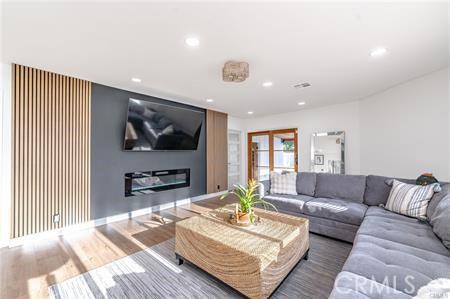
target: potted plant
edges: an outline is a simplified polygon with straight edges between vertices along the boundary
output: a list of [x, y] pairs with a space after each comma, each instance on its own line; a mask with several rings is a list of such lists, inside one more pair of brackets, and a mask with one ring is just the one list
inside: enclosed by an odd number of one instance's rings
[[276, 207], [272, 204], [263, 200], [264, 199], [259, 198], [259, 194], [257, 192], [258, 184], [255, 180], [251, 179], [248, 183], [247, 187], [240, 185], [235, 185], [233, 190], [223, 195], [220, 199], [223, 199], [231, 194], [235, 195], [239, 198], [239, 202], [236, 206], [235, 216], [238, 223], [243, 224], [253, 224], [255, 220], [255, 215], [253, 210], [254, 206], [260, 204], [265, 209], [268, 207], [270, 207], [277, 211]]

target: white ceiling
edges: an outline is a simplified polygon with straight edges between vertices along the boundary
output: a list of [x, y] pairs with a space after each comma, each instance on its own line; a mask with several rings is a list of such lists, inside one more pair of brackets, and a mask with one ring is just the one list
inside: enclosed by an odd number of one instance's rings
[[[75, 3], [74, 2], [3, 2], [2, 27], [3, 31], [2, 62], [13, 62], [87, 79], [95, 82], [176, 100], [227, 112], [234, 116], [251, 117], [310, 108], [357, 100], [400, 83], [449, 65], [449, 11], [447, 2], [399, 2], [388, 4], [369, 2], [348, 3], [276, 2], [117, 2]], [[247, 61], [250, 65], [250, 76], [244, 83], [226, 83], [221, 80], [221, 70], [224, 62], [231, 59]], [[192, 35], [200, 38], [200, 45], [197, 49], [188, 48], [184, 43], [185, 38]], [[375, 58], [369, 56], [370, 51], [379, 46], [388, 48], [387, 56]], [[305, 89], [293, 89], [293, 85], [300, 82], [310, 82], [312, 86]], [[273, 81], [271, 89], [260, 86], [265, 81]], [[130, 82], [132, 77], [142, 78], [141, 84]], [[214, 98], [211, 104], [205, 102], [205, 98]], [[298, 101], [305, 101], [307, 105], [297, 106]], [[252, 116], [247, 115], [247, 111], [255, 111]]]

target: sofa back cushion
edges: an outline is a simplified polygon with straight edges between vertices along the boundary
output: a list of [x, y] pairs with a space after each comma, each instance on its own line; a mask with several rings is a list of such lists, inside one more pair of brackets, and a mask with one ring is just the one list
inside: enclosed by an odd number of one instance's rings
[[441, 240], [446, 247], [450, 250], [450, 194], [447, 193], [445, 197], [441, 199], [430, 218], [430, 222], [433, 227], [434, 232]]
[[316, 177], [316, 184], [315, 197], [334, 198], [343, 199], [362, 203], [363, 201], [366, 184], [366, 177], [362, 175], [346, 175], [336, 174], [318, 173]]
[[315, 192], [316, 184], [316, 173], [308, 172], [300, 172], [297, 174], [296, 189], [298, 194], [306, 195], [310, 196], [314, 196]]
[[[385, 183], [393, 178], [383, 176], [369, 175], [366, 179], [366, 184], [364, 196], [364, 203], [370, 206], [378, 206], [382, 204], [385, 205], [389, 196], [391, 190], [391, 186]], [[401, 179], [396, 179], [402, 182], [410, 184], [415, 184], [415, 180]]]
[[434, 194], [428, 205], [427, 212], [427, 219], [430, 223], [431, 222], [431, 218], [435, 211], [441, 200], [448, 195], [450, 195], [450, 183], [441, 183], [441, 191], [437, 193]]

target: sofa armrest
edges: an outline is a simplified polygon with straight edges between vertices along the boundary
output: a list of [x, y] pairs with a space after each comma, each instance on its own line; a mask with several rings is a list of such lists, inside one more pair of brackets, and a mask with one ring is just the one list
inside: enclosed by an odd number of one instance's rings
[[258, 185], [258, 193], [260, 198], [262, 198], [269, 194], [270, 188], [270, 180], [265, 180], [267, 181], [260, 181]]

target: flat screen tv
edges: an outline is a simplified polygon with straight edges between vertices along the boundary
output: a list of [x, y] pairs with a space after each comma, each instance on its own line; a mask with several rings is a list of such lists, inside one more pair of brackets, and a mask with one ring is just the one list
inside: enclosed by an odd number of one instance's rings
[[197, 149], [200, 134], [204, 116], [204, 112], [147, 101], [140, 100], [129, 98], [128, 111], [124, 144], [124, 151], [172, 151], [195, 150]]

